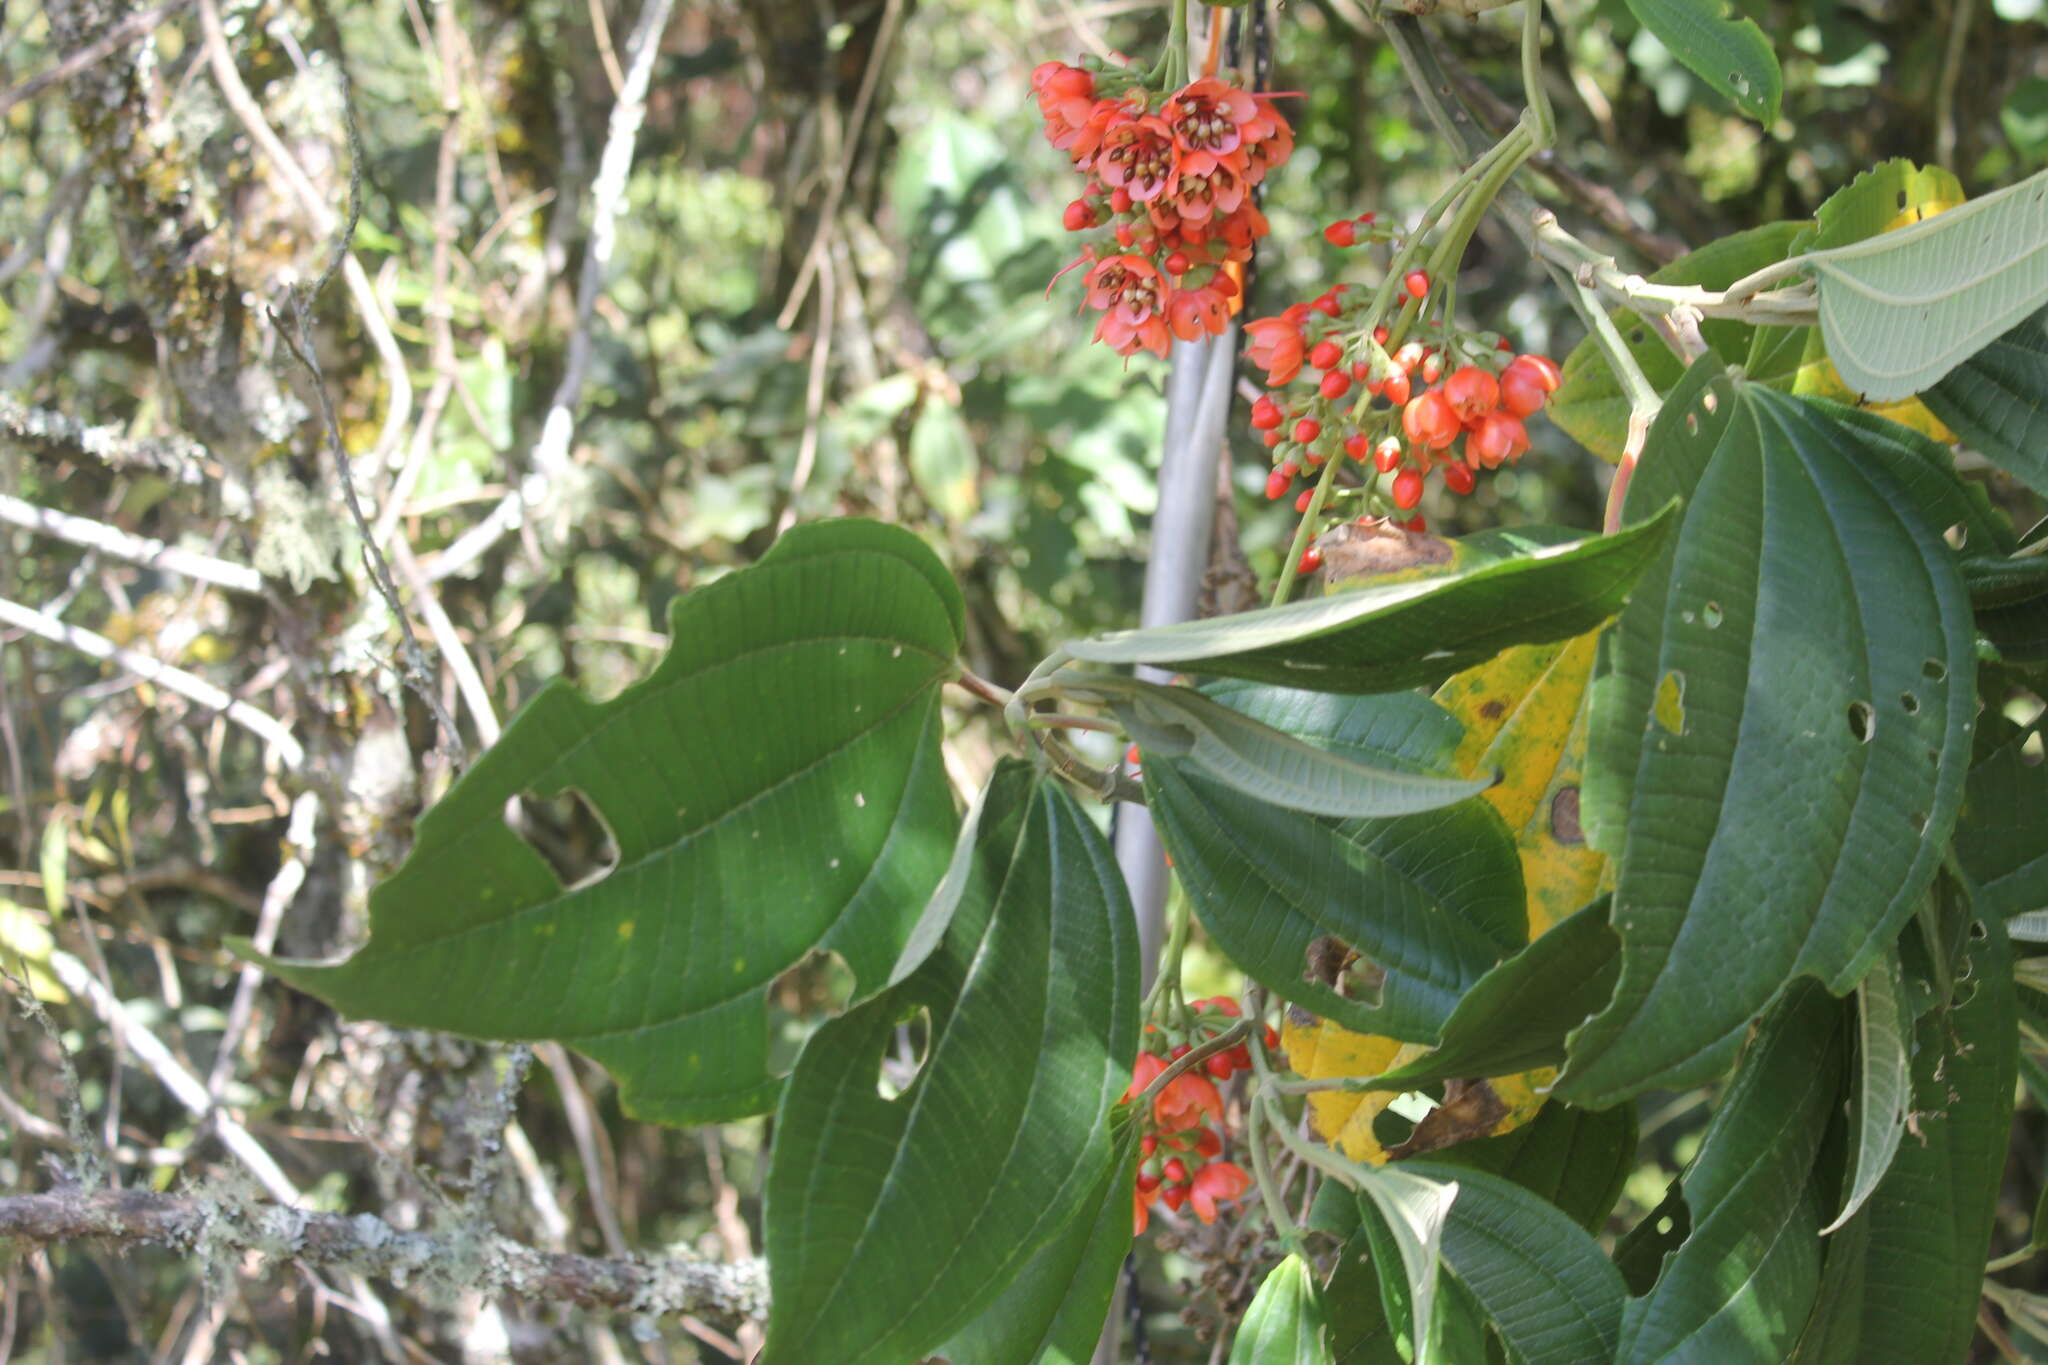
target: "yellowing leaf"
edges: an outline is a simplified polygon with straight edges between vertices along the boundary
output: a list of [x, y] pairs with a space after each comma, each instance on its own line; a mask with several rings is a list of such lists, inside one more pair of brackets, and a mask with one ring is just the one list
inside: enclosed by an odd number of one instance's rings
[[[1429, 1051], [1428, 1046], [1357, 1033], [1291, 1008], [1282, 1024], [1281, 1040], [1290, 1068], [1307, 1079], [1330, 1079], [1383, 1074]], [[1373, 1131], [1373, 1123], [1399, 1093], [1392, 1091], [1365, 1092], [1320, 1091], [1307, 1095], [1312, 1127], [1330, 1144], [1352, 1160], [1380, 1166], [1390, 1158]]]
[[34, 999], [59, 1004], [68, 999], [68, 993], [48, 968], [55, 941], [46, 927], [24, 907], [7, 900], [0, 900], [0, 968], [24, 978]]

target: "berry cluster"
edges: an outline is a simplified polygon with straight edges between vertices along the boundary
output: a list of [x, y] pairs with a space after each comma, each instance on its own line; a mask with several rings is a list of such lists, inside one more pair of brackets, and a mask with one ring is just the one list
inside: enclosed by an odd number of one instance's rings
[[[1201, 1066], [1182, 1073], [1163, 1088], [1153, 1100], [1149, 1121], [1156, 1131], [1141, 1138], [1141, 1158], [1134, 1194], [1135, 1231], [1145, 1232], [1152, 1203], [1161, 1201], [1174, 1213], [1189, 1205], [1204, 1223], [1214, 1222], [1218, 1203], [1239, 1197], [1252, 1184], [1249, 1175], [1234, 1163], [1220, 1159], [1224, 1145], [1218, 1129], [1223, 1123], [1223, 1101], [1215, 1083], [1251, 1066], [1247, 1044], [1208, 1056]], [[1141, 1051], [1123, 1102], [1132, 1102], [1174, 1062], [1192, 1051], [1193, 1041], [1182, 1041], [1165, 1053]], [[1198, 1041], [1219, 1035], [1241, 1012], [1235, 1001], [1220, 996], [1191, 1002], [1197, 1018], [1189, 1037]], [[1278, 1047], [1278, 1037], [1269, 1026], [1264, 1030], [1267, 1047]]]
[[1089, 245], [1075, 264], [1092, 263], [1086, 276], [1088, 305], [1104, 314], [1094, 334], [1126, 357], [1143, 348], [1165, 356], [1172, 337], [1190, 340], [1222, 332], [1241, 288], [1236, 271], [1268, 228], [1250, 190], [1292, 153], [1292, 130], [1270, 100], [1206, 76], [1170, 93], [1147, 91], [1130, 71], [1106, 67], [1093, 70], [1048, 61], [1031, 76], [1049, 139], [1089, 181], [1085, 192], [1067, 206], [1063, 222], [1070, 231], [1110, 230], [1102, 240]]
[[[1295, 304], [1278, 316], [1247, 323], [1247, 355], [1277, 390], [1308, 376], [1314, 392], [1285, 403], [1268, 393], [1252, 406], [1251, 424], [1272, 451], [1275, 467], [1265, 491], [1272, 501], [1287, 497], [1298, 476], [1344, 454], [1370, 468], [1360, 487], [1338, 489], [1340, 496], [1362, 498], [1372, 515], [1410, 513], [1422, 499], [1425, 475], [1440, 467], [1443, 485], [1459, 496], [1474, 491], [1476, 471], [1517, 461], [1530, 444], [1523, 420], [1542, 409], [1562, 379], [1558, 366], [1541, 355], [1515, 355], [1506, 339], [1494, 333], [1463, 333], [1433, 322], [1422, 328], [1431, 341], [1409, 340], [1388, 353], [1389, 329], [1363, 316], [1369, 305], [1340, 284], [1314, 300]], [[1433, 285], [1424, 271], [1404, 276], [1399, 289], [1413, 299], [1427, 300]], [[1364, 239], [1356, 230], [1368, 218], [1333, 223], [1324, 235], [1345, 245]], [[1297, 510], [1306, 512], [1312, 495], [1306, 489], [1297, 496]], [[1418, 516], [1401, 523], [1411, 530], [1423, 529]], [[1384, 491], [1378, 486], [1381, 476], [1392, 476]]]

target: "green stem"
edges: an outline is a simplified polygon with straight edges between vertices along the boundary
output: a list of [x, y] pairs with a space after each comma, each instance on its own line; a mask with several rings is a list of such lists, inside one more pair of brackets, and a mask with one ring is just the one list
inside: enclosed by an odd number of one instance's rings
[[1554, 145], [1556, 132], [1554, 113], [1542, 81], [1541, 64], [1541, 28], [1544, 0], [1526, 0], [1521, 52], [1522, 73], [1528, 110], [1534, 117], [1535, 150], [1544, 150]]
[[1346, 457], [1339, 451], [1332, 454], [1325, 464], [1311, 494], [1310, 504], [1300, 519], [1274, 593], [1272, 605], [1277, 606], [1285, 602], [1299, 574], [1299, 564], [1334, 485], [1336, 473]]
[[1162, 950], [1158, 975], [1140, 1011], [1141, 1020], [1150, 1021], [1161, 1004], [1171, 1001], [1176, 1022], [1185, 1011], [1181, 990], [1181, 962], [1190, 933], [1190, 915], [1186, 902], [1169, 899], [1167, 913], [1169, 921], [1167, 942]]
[[1148, 75], [1146, 84], [1151, 90], [1175, 90], [1186, 83], [1187, 67], [1189, 0], [1172, 0], [1169, 37], [1166, 48]]
[[1630, 406], [1629, 433], [1610, 488], [1603, 526], [1608, 535], [1620, 530], [1627, 491], [1650, 425], [1661, 408], [1662, 398], [1650, 383], [1593, 290], [1553, 264], [1551, 272], [1586, 325], [1593, 340], [1621, 384]]
[[[1273, 1177], [1270, 1159], [1262, 1129], [1267, 1115], [1263, 1103], [1255, 1103], [1249, 1108], [1246, 1139], [1246, 1144], [1261, 1198], [1276, 1234], [1290, 1253], [1305, 1256], [1306, 1252], [1301, 1231], [1286, 1207], [1278, 1184]], [[1275, 1123], [1276, 1130], [1284, 1125]]]
[[1210, 1057], [1234, 1047], [1252, 1037], [1251, 1021], [1241, 1021], [1203, 1043], [1193, 1046], [1189, 1052], [1171, 1063], [1133, 1102], [1134, 1109], [1141, 1113], [1148, 1112], [1153, 1101], [1174, 1080], [1201, 1065]]

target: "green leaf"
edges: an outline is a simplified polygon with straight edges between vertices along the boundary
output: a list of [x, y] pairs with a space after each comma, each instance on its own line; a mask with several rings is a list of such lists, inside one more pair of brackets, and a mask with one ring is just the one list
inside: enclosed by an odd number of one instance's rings
[[[1463, 1365], [1463, 1357], [1441, 1351], [1446, 1335], [1437, 1308], [1444, 1227], [1457, 1196], [1459, 1185], [1429, 1180], [1413, 1174], [1402, 1166], [1357, 1167], [1362, 1221], [1371, 1243], [1384, 1307], [1396, 1338], [1406, 1337], [1410, 1348], [1404, 1352], [1417, 1365], [1446, 1362], [1450, 1365]], [[1417, 1344], [1418, 1332], [1425, 1338]]]
[[1956, 856], [1975, 884], [1976, 906], [1988, 918], [2006, 919], [2048, 909], [2048, 765], [2030, 762], [2023, 748], [2030, 734], [1998, 716], [1984, 721], [1986, 748], [1970, 772], [1962, 812], [1953, 838]]
[[[1290, 809], [1337, 817], [1372, 817], [1411, 814], [1450, 805], [1487, 789], [1493, 778], [1471, 779], [1422, 768], [1395, 755], [1364, 761], [1338, 750], [1335, 744], [1294, 736], [1191, 688], [1163, 686], [1136, 679], [1105, 676], [1098, 681], [1114, 713], [1143, 751], [1183, 759], [1187, 766], [1259, 800]], [[1286, 694], [1283, 709], [1294, 696], [1319, 698], [1325, 695], [1265, 687], [1260, 691]], [[1236, 700], [1258, 705], [1258, 694], [1237, 693]], [[1342, 716], [1341, 705], [1329, 708], [1332, 718]]]
[[1564, 920], [1491, 969], [1468, 989], [1445, 1021], [1437, 1049], [1378, 1079], [1382, 1088], [1408, 1090], [1430, 1082], [1458, 1078], [1495, 1077], [1562, 1063], [1567, 1035], [1608, 1003], [1620, 968], [1619, 944], [1608, 923], [1608, 898], [1604, 897]]
[[1229, 1365], [1333, 1365], [1319, 1295], [1308, 1265], [1299, 1255], [1288, 1255], [1268, 1273], [1238, 1327], [1229, 1358]]
[[1569, 1365], [1612, 1360], [1619, 1336], [1626, 1290], [1621, 1275], [1592, 1237], [1561, 1211], [1508, 1180], [1462, 1166], [1433, 1161], [1403, 1162], [1408, 1173], [1446, 1182], [1458, 1191], [1442, 1230], [1441, 1255], [1448, 1268], [1470, 1290], [1515, 1359], [1527, 1365]]
[[1968, 1350], [2006, 1162], [2017, 1066], [2017, 1020], [2009, 944], [1995, 917], [1980, 914], [1965, 940], [1967, 957], [1953, 1006], [1933, 1011], [1916, 1025], [1913, 1064], [1913, 1130], [1863, 1212], [1871, 1227], [1858, 1365], [1920, 1365], [1924, 1362], [1962, 1360]]
[[1972, 619], [1952, 553], [1892, 471], [1907, 441], [1877, 439], [1875, 418], [1733, 380], [1709, 357], [1666, 402], [1628, 495], [1629, 508], [1688, 500], [1672, 554], [1647, 573], [1614, 631], [1593, 686], [1591, 747], [1581, 807], [1591, 842], [1619, 858], [1611, 921], [1622, 940], [1622, 969], [1612, 1005], [1574, 1034], [1558, 1094], [1597, 1107], [1651, 1088], [1695, 1084], [1724, 1070], [1748, 1025], [1796, 976], [1811, 975], [1846, 993], [1897, 935], [1932, 876], [1959, 806], [1975, 703]]
[[1902, 157], [1886, 160], [1855, 176], [1848, 184], [1830, 194], [1817, 211], [1812, 231], [1793, 244], [1788, 255], [1817, 250], [1829, 250], [1877, 237], [1961, 204], [1968, 197], [1960, 181], [1950, 170], [1937, 166], [1922, 166]]
[[[1093, 824], [1058, 783], [1035, 781], [1027, 764], [1006, 759], [994, 774], [976, 834], [974, 870], [943, 942], [919, 970], [889, 993], [824, 1025], [805, 1046], [777, 1114], [764, 1214], [774, 1309], [761, 1365], [833, 1361], [848, 1365], [892, 1365], [927, 1354], [996, 1300], [1050, 1242], [1086, 1248], [1100, 1219], [1104, 1171], [1128, 1169], [1111, 1145], [1111, 1110], [1128, 1081], [1138, 1028], [1138, 959], [1134, 921], [1113, 856]], [[927, 1060], [907, 1090], [893, 1100], [877, 1092], [877, 1069], [903, 1022], [923, 1010], [928, 1016]]]
[[2037, 555], [2027, 558], [1972, 558], [1961, 560], [1961, 568], [1974, 608], [2010, 607], [2039, 600], [2048, 594], [2048, 556]]
[[1485, 660], [1510, 645], [1568, 638], [1598, 625], [1619, 608], [1640, 571], [1660, 550], [1673, 519], [1652, 518], [1619, 534], [1542, 546], [1526, 553], [1474, 554], [1470, 566], [1442, 576], [1376, 585], [1267, 609], [1154, 628], [1110, 633], [1065, 646], [1072, 658], [1107, 664], [1138, 664], [1341, 693], [1389, 692], [1429, 683]]
[[908, 465], [911, 476], [927, 503], [951, 525], [963, 526], [979, 508], [978, 461], [972, 437], [958, 408], [935, 395], [928, 397], [912, 427], [909, 439]]
[[1788, 1352], [1816, 1300], [1821, 1271], [1820, 1206], [1811, 1174], [1830, 1110], [1839, 1102], [1842, 1066], [1839, 1008], [1817, 986], [1797, 985], [1765, 1024], [1717, 1107], [1694, 1162], [1682, 1178], [1683, 1199], [1690, 1211], [1690, 1230], [1647, 1295], [1626, 1303], [1617, 1363], [1660, 1362], [1777, 1361]]
[[[866, 996], [880, 990], [949, 855], [957, 819], [940, 758], [938, 687], [953, 673], [962, 630], [962, 598], [941, 564], [913, 534], [872, 522], [839, 521], [792, 529], [757, 564], [679, 599], [670, 612], [671, 650], [647, 678], [601, 706], [561, 683], [546, 688], [421, 822], [412, 855], [371, 897], [369, 943], [337, 965], [278, 961], [236, 948], [349, 1015], [485, 1038], [561, 1040], [603, 1064], [618, 1079], [627, 1112], [651, 1120], [686, 1124], [739, 1117], [772, 1107], [780, 1082], [770, 1068], [767, 994], [776, 978], [817, 949], [840, 953]], [[568, 886], [506, 820], [509, 799], [581, 793], [608, 832], [618, 859], [607, 875]]]
[[[1332, 1365], [1404, 1365], [1405, 1358], [1397, 1346], [1395, 1330], [1382, 1299], [1370, 1232], [1362, 1225], [1348, 1237], [1325, 1284], [1322, 1297], [1331, 1344]], [[1319, 1189], [1318, 1204], [1322, 1203], [1321, 1192], [1343, 1189], [1332, 1180]], [[1359, 1220], [1353, 1200], [1353, 1221]]]
[[1821, 327], [1829, 355], [1846, 383], [1870, 400], [1890, 400], [1920, 393], [2040, 308], [2048, 298], [2048, 171], [1903, 228], [1800, 257], [1816, 279]]
[[1085, 1239], [1067, 1232], [1045, 1245], [992, 1304], [933, 1353], [948, 1360], [979, 1365], [1085, 1365], [1092, 1360], [1132, 1237], [1133, 1207], [1131, 1184], [1139, 1133], [1131, 1126], [1088, 1200], [1087, 1208], [1094, 1210]]
[[[1519, 861], [1505, 823], [1483, 800], [1421, 814], [1380, 820], [1344, 820], [1306, 815], [1252, 799], [1170, 757], [1147, 753], [1143, 769], [1148, 802], [1194, 910], [1215, 942], [1248, 974], [1280, 995], [1357, 1032], [1433, 1042], [1457, 1001], [1493, 964], [1527, 939], [1527, 921]], [[1384, 978], [1341, 994], [1320, 977], [1304, 977], [1313, 961], [1345, 956], [1335, 941], [1364, 955]]]
[[2042, 308], [1954, 368], [1923, 394], [1925, 404], [1967, 444], [2037, 492], [2048, 496], [2048, 310]]
[[[1631, 404], [1596, 341], [1587, 337], [1569, 353], [1562, 368], [1562, 384], [1544, 411], [1556, 425], [1610, 463], [1620, 458], [1625, 442]], [[1722, 291], [1745, 276], [1785, 259], [1795, 238], [1813, 227], [1806, 221], [1775, 222], [1720, 238], [1666, 265], [1647, 277], [1655, 285], [1689, 285]], [[1657, 392], [1668, 392], [1684, 377], [1685, 365], [1649, 324], [1631, 311], [1621, 310], [1613, 319], [1632, 355]], [[1708, 320], [1701, 322], [1702, 340], [1730, 365], [1748, 362], [1750, 377], [1762, 381], [1767, 377], [1750, 353], [1757, 340], [1799, 333], [1803, 329], [1759, 328], [1738, 321]], [[1796, 364], [1798, 347], [1790, 353]]]
[[1729, 16], [1727, 0], [1627, 0], [1629, 10], [1676, 58], [1713, 89], [1730, 99], [1743, 113], [1767, 127], [1776, 122], [1782, 93], [1782, 75], [1770, 42], [1752, 20]]
[[1633, 1105], [1593, 1112], [1552, 1100], [1529, 1122], [1502, 1136], [1458, 1143], [1431, 1156], [1432, 1161], [1481, 1170], [1507, 1179], [1557, 1207], [1589, 1232], [1600, 1233], [1633, 1169], [1637, 1142], [1637, 1120]]
[[1865, 976], [1857, 988], [1857, 1079], [1854, 1108], [1857, 1142], [1852, 1183], [1838, 1216], [1820, 1232], [1825, 1236], [1837, 1232], [1857, 1213], [1887, 1171], [1904, 1135], [1911, 1085], [1908, 1049], [1911, 1020], [1908, 1014], [1899, 953], [1893, 948]]

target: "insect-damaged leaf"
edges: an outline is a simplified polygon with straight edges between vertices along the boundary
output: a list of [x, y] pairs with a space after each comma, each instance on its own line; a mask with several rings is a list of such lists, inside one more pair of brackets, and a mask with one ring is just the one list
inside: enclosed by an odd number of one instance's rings
[[[780, 1083], [770, 1067], [767, 991], [778, 976], [819, 948], [840, 953], [866, 996], [881, 989], [950, 854], [957, 819], [939, 755], [938, 686], [952, 674], [964, 616], [959, 592], [933, 554], [908, 531], [848, 520], [795, 528], [754, 565], [676, 601], [670, 651], [646, 679], [600, 705], [561, 682], [546, 688], [420, 823], [418, 842], [400, 870], [371, 894], [369, 942], [336, 965], [269, 961], [272, 972], [354, 1016], [487, 1038], [560, 1040], [599, 1061], [617, 1077], [629, 1113], [676, 1124], [738, 1117], [772, 1107]], [[602, 878], [567, 884], [508, 823], [508, 801], [574, 793], [588, 800], [616, 848], [616, 864]]]

